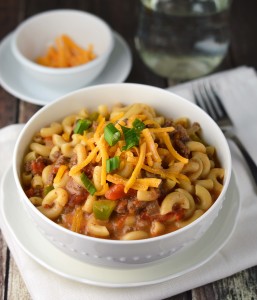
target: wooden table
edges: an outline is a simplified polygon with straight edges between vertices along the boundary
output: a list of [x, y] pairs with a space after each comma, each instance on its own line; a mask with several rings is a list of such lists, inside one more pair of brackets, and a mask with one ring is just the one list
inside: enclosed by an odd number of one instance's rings
[[[24, 19], [36, 13], [51, 9], [62, 8], [71, 8], [84, 10], [98, 15], [108, 22], [112, 28], [123, 36], [131, 47], [133, 58], [133, 66], [127, 82], [132, 82], [143, 83], [165, 88], [171, 83], [166, 80], [155, 75], [148, 70], [143, 64], [139, 58], [134, 48], [133, 39], [136, 27], [138, 7], [138, 0], [65, 0], [60, 1], [56, 0], [42, 0], [37, 1], [21, 0], [0, 0], [0, 39], [16, 28], [15, 27]], [[251, 0], [245, 1], [239, 0], [235, 0], [232, 5], [231, 16], [230, 20], [231, 24], [231, 45], [230, 50], [223, 64], [219, 69], [227, 69], [242, 65], [246, 65], [257, 68], [257, 19], [256, 15], [257, 7], [257, 0]], [[181, 294], [168, 299], [192, 299], [196, 300], [203, 299], [257, 299], [257, 266], [256, 266], [235, 275]], [[0, 299], [4, 300], [30, 299], [30, 296], [25, 286], [11, 254], [0, 232]], [[15, 123], [22, 123], [27, 121], [40, 107], [20, 100], [9, 94], [0, 87], [0, 127]]]

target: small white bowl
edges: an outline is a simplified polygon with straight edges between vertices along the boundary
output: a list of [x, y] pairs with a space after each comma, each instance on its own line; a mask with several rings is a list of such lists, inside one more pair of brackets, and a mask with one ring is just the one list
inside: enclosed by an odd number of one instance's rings
[[[106, 65], [114, 45], [114, 40], [112, 32], [108, 24], [98, 17], [89, 13], [75, 10], [63, 9], [59, 10], [54, 10], [38, 14], [29, 18], [20, 24], [15, 31], [12, 42], [12, 51], [16, 59], [23, 67], [27, 75], [38, 81], [44, 87], [58, 90], [60, 89], [64, 92], [68, 92], [84, 86], [92, 81], [99, 75]], [[89, 44], [93, 45], [97, 58], [85, 64], [79, 66], [66, 68], [59, 68], [47, 67], [40, 65], [35, 62], [36, 58], [45, 54], [49, 46], [55, 44], [55, 39], [63, 34], [67, 34], [79, 45], [85, 49]]]
[[[170, 256], [196, 242], [207, 230], [218, 215], [224, 201], [231, 175], [231, 154], [225, 137], [215, 122], [200, 108], [188, 101], [172, 93], [159, 88], [136, 84], [124, 83], [120, 84], [111, 84], [89, 87], [69, 94], [44, 107], [35, 114], [24, 127], [17, 141], [14, 152], [13, 170], [17, 187], [26, 211], [40, 231], [56, 246], [66, 253], [78, 259], [91, 263], [112, 266], [121, 266], [125, 264], [131, 266], [155, 261]], [[225, 175], [222, 192], [213, 205], [198, 219], [183, 228], [168, 234], [148, 239], [130, 241], [108, 240], [82, 235], [63, 228], [47, 218], [31, 203], [24, 192], [20, 182], [22, 160], [34, 134], [44, 127], [55, 121], [60, 121], [66, 116], [76, 112], [85, 107], [92, 111], [102, 104], [110, 107], [118, 102], [128, 105], [136, 102], [145, 103], [156, 109], [158, 113], [170, 118], [187, 117], [193, 122], [199, 122], [202, 128], [203, 137], [208, 144], [215, 146], [220, 163], [225, 170]]]

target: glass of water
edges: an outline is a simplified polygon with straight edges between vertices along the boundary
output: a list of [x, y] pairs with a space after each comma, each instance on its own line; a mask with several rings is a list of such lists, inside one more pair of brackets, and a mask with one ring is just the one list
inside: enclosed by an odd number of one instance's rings
[[221, 63], [227, 52], [229, 44], [229, 30], [228, 19], [231, 0], [140, 0], [140, 5], [138, 25], [135, 41], [136, 48], [145, 64], [158, 75], [178, 81], [184, 81], [203, 76], [215, 70]]

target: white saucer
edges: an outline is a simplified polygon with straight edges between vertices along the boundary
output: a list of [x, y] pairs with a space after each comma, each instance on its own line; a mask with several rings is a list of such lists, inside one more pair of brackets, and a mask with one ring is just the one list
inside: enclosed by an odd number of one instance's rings
[[[47, 88], [43, 88], [39, 84], [28, 79], [23, 71], [21, 65], [16, 60], [11, 51], [11, 40], [14, 33], [9, 33], [2, 41], [0, 45], [0, 83], [6, 91], [20, 99], [35, 104], [44, 105], [64, 95], [63, 91], [52, 90]], [[124, 81], [127, 77], [131, 69], [132, 63], [132, 58], [130, 50], [125, 41], [118, 33], [114, 32], [115, 45], [109, 61], [103, 72], [89, 85], [95, 85], [107, 83], [119, 83]]]
[[11, 168], [6, 173], [2, 180], [1, 188], [2, 194], [0, 205], [3, 215], [3, 219], [9, 228], [17, 242], [25, 252], [41, 265], [54, 272], [64, 277], [80, 282], [98, 286], [113, 287], [130, 287], [141, 286], [158, 283], [180, 276], [199, 267], [211, 259], [225, 244], [232, 234], [235, 227], [240, 206], [240, 200], [238, 191], [234, 176], [232, 176], [231, 182], [226, 199], [219, 215], [205, 235], [196, 243], [186, 249], [182, 252], [160, 261], [142, 266], [130, 268], [126, 266], [121, 269], [112, 268], [97, 266], [82, 262], [71, 257], [63, 253], [42, 236], [25, 212], [19, 199]]

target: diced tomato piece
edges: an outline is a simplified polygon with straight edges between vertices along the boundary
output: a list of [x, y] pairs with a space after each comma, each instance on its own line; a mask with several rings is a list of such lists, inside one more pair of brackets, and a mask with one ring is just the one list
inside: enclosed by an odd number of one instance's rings
[[126, 193], [124, 191], [124, 185], [120, 184], [114, 184], [114, 186], [113, 184], [105, 194], [105, 198], [111, 200], [117, 200], [122, 198], [126, 196]]
[[27, 196], [29, 198], [34, 196], [34, 188], [31, 187], [31, 188], [25, 191], [25, 193]]
[[88, 193], [84, 193], [84, 194], [77, 195], [79, 194], [71, 195], [68, 203], [68, 205], [71, 207], [75, 207], [76, 205], [80, 205], [87, 199]]
[[43, 170], [45, 167], [46, 166], [44, 162], [40, 161], [32, 161], [31, 164], [31, 169], [34, 176], [36, 174], [41, 175]]

